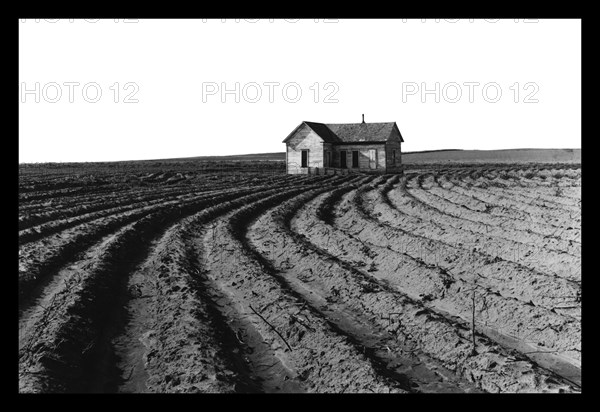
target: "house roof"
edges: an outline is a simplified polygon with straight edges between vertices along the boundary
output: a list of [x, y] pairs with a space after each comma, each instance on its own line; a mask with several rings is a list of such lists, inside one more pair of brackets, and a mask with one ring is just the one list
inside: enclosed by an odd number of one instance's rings
[[313, 122], [304, 121], [303, 123], [305, 123], [327, 143], [341, 143], [342, 141], [326, 124]]
[[395, 127], [400, 137], [401, 141], [404, 141], [399, 131], [395, 122], [377, 123], [357, 123], [335, 124], [328, 124], [304, 121], [283, 141], [286, 142], [304, 123], [316, 133], [327, 143], [351, 143], [374, 142], [386, 142], [391, 136]]
[[343, 142], [353, 143], [356, 142], [384, 142], [389, 140], [396, 122], [389, 122], [387, 123], [362, 123], [340, 124], [327, 124], [327, 127]]

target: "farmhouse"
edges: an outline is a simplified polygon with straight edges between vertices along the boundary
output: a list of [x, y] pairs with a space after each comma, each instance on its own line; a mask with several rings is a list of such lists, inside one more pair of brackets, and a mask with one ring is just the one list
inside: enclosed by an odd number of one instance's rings
[[286, 170], [288, 174], [323, 174], [341, 171], [353, 171], [375, 173], [402, 173], [401, 144], [404, 140], [395, 122], [381, 123], [365, 123], [363, 114], [363, 123], [337, 124], [328, 124], [304, 121], [291, 132], [283, 141], [286, 145]]

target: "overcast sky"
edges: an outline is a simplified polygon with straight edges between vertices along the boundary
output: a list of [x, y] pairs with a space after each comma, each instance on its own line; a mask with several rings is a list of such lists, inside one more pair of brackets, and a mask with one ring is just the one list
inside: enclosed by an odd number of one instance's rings
[[282, 141], [302, 120], [326, 123], [359, 123], [364, 112], [366, 122], [396, 122], [405, 140], [403, 151], [442, 149], [581, 148], [581, 22], [577, 20], [343, 20], [122, 20], [28, 20], [19, 22], [19, 162], [128, 160], [285, 151]]

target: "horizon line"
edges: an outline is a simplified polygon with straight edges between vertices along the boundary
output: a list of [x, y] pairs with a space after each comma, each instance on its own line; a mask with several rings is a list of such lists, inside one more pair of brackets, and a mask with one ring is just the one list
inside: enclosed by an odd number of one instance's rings
[[[160, 161], [181, 160], [189, 159], [190, 160], [202, 160], [202, 158], [215, 158], [260, 156], [286, 154], [284, 150], [279, 152], [271, 152], [253, 153], [237, 154], [215, 155], [204, 155], [181, 157], [160, 158], [138, 159], [115, 160], [71, 161], [32, 161], [18, 162], [19, 165], [26, 164], [57, 163], [110, 163], [133, 162], [156, 162]], [[407, 154], [441, 152], [458, 151], [478, 151], [482, 152], [505, 151], [539, 150], [581, 150], [581, 148], [534, 148], [529, 147], [525, 148], [495, 149], [458, 149], [454, 148], [448, 149], [434, 149], [402, 152], [403, 155]]]

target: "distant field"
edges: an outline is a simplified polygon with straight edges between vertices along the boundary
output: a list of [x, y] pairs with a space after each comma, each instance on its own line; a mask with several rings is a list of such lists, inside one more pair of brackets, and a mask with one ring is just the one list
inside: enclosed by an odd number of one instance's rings
[[465, 162], [470, 163], [525, 163], [529, 162], [538, 163], [581, 163], [581, 149], [512, 149], [510, 150], [459, 150], [437, 151], [411, 152], [403, 153], [403, 162], [406, 164], [416, 163], [457, 162], [461, 163]]
[[[273, 153], [268, 153], [250, 154], [238, 155], [216, 156], [200, 156], [183, 158], [161, 159], [155, 159], [157, 161], [176, 162], [183, 162], [200, 160], [201, 161], [285, 161], [285, 152], [277, 152]], [[154, 159], [148, 161], [155, 161]]]
[[[519, 149], [497, 150], [469, 150], [447, 149], [440, 150], [409, 152], [403, 152], [403, 160], [405, 164], [420, 163], [456, 162], [463, 163], [524, 163], [528, 162], [537, 163], [581, 163], [581, 149]], [[186, 158], [159, 159], [163, 162], [213, 161], [285, 161], [285, 152], [223, 156], [202, 156]]]
[[[19, 176], [46, 176], [63, 176], [67, 179], [73, 179], [90, 184], [90, 180], [96, 182], [114, 181], [119, 179], [148, 181], [165, 180], [175, 181], [186, 179], [204, 178], [208, 174], [246, 175], [255, 174], [285, 174], [285, 165], [283, 161], [241, 159], [233, 160], [226, 157], [214, 159], [187, 158], [175, 159], [105, 162], [35, 163], [25, 163], [19, 165]], [[20, 188], [21, 191], [27, 188]]]
[[[47, 172], [72, 173], [99, 171], [111, 172], [156, 169], [164, 172], [166, 169], [179, 171], [188, 170], [196, 171], [199, 167], [208, 173], [215, 172], [251, 171], [276, 173], [284, 170], [284, 165], [278, 162], [285, 162], [285, 153], [281, 152], [222, 156], [201, 156], [181, 158], [140, 160], [134, 161], [71, 163], [40, 163], [20, 164], [19, 174], [37, 173], [42, 169]], [[463, 165], [471, 163], [581, 163], [581, 149], [517, 149], [488, 151], [484, 150], [470, 150], [446, 149], [440, 150], [409, 152], [403, 152], [403, 163], [407, 165], [435, 164], [444, 163], [457, 163]]]

